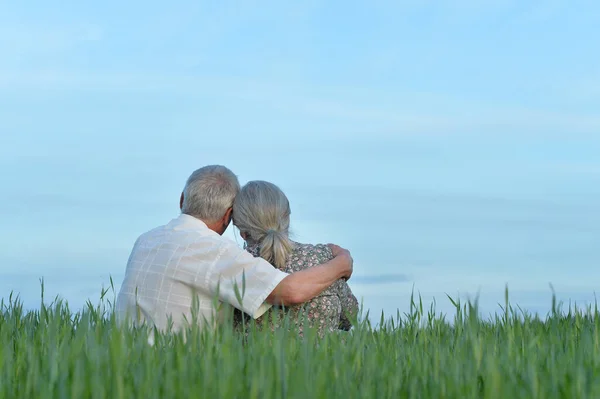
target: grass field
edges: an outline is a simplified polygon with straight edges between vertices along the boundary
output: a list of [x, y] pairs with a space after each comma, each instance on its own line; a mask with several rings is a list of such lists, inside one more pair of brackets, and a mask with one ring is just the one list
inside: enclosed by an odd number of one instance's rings
[[475, 305], [455, 303], [456, 313], [447, 321], [430, 309], [424, 309], [417, 298], [412, 304], [410, 313], [386, 319], [378, 329], [363, 321], [351, 333], [329, 336], [322, 340], [310, 335], [302, 340], [281, 330], [274, 334], [251, 331], [246, 342], [227, 328], [212, 333], [190, 329], [185, 343], [181, 335], [171, 334], [158, 335], [154, 346], [147, 345], [148, 331], [141, 329], [133, 330], [117, 327], [107, 300], [78, 312], [70, 311], [67, 304], [57, 301], [36, 311], [25, 311], [18, 300], [9, 297], [2, 302], [0, 314], [0, 398], [340, 398], [600, 398], [600, 315], [597, 308], [563, 310], [553, 302], [553, 313], [542, 319], [519, 312], [508, 304], [508, 292], [503, 311], [493, 320], [481, 320]]

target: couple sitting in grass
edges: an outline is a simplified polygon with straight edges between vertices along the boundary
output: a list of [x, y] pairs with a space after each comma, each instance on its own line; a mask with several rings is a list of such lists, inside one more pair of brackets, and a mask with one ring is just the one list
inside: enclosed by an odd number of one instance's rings
[[[352, 320], [358, 311], [358, 304], [346, 281], [353, 272], [353, 260], [348, 251], [336, 245], [310, 245], [297, 243], [289, 239], [290, 209], [287, 197], [276, 185], [262, 181], [253, 181], [240, 188], [237, 177], [224, 166], [212, 165], [197, 170], [189, 177], [180, 199], [181, 215], [168, 223], [141, 235], [134, 245], [127, 266], [124, 279], [117, 300], [116, 308], [118, 320], [153, 326], [162, 331], [169, 329], [179, 331], [193, 321], [203, 327], [232, 322], [236, 330], [244, 330], [250, 322], [260, 329], [275, 329], [284, 325], [302, 336], [304, 326], [316, 329], [321, 337], [327, 332], [350, 329]], [[245, 250], [222, 235], [233, 220], [245, 242]]]

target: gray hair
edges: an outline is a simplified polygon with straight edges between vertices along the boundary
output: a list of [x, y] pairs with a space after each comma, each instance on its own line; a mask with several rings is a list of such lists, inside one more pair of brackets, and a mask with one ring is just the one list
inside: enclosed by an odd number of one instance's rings
[[271, 183], [263, 181], [250, 181], [243, 187], [234, 201], [233, 210], [233, 223], [241, 232], [247, 235], [246, 241], [250, 241], [259, 245], [261, 257], [280, 269], [284, 267], [293, 248], [293, 245], [289, 238], [290, 216], [291, 212], [288, 199], [279, 187]]
[[209, 222], [215, 222], [222, 218], [226, 212], [233, 204], [234, 199], [240, 190], [240, 185], [237, 177], [232, 171], [225, 167], [220, 165], [209, 165], [194, 171], [188, 179], [183, 192], [184, 198], [182, 206], [182, 213], [190, 215]]

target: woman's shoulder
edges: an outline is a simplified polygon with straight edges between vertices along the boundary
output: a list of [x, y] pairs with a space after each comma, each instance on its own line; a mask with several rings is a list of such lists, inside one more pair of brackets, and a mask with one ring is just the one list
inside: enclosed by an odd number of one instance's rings
[[323, 244], [309, 244], [293, 242], [294, 248], [292, 253], [292, 257], [301, 259], [306, 258], [316, 258], [322, 262], [330, 260], [333, 256], [331, 249], [327, 245]]

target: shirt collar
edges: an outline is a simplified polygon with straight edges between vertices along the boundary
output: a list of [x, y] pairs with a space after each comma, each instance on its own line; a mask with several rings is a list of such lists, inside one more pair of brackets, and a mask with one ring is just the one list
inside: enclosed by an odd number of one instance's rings
[[204, 232], [217, 234], [217, 233], [209, 229], [205, 223], [201, 220], [197, 218], [190, 215], [185, 214], [181, 213], [177, 218], [173, 219], [171, 223], [174, 229], [183, 229], [196, 230]]

